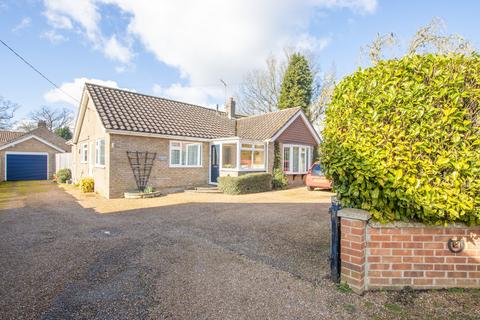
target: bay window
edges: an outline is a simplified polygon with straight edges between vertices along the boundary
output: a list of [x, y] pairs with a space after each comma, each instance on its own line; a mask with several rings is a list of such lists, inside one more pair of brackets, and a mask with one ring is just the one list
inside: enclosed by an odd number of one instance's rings
[[202, 167], [202, 143], [192, 143], [172, 141], [170, 143], [170, 167]]
[[240, 169], [246, 169], [265, 170], [265, 144], [241, 144], [240, 159]]
[[305, 174], [308, 170], [311, 165], [312, 148], [308, 146], [286, 144], [283, 148], [283, 169], [285, 173], [294, 174]]

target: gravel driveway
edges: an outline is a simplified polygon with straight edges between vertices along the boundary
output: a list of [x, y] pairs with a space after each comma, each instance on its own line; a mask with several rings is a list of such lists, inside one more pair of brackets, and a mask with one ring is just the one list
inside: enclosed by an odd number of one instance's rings
[[108, 214], [99, 214], [94, 201], [88, 206], [79, 198], [53, 184], [45, 182], [0, 183], [0, 319], [345, 319], [354, 316], [360, 319], [383, 318], [480, 318], [480, 291], [390, 292], [375, 292], [359, 296], [331, 283], [328, 279], [328, 197], [318, 192], [319, 202], [292, 203], [275, 200], [275, 192], [257, 195], [257, 200], [265, 196], [265, 202], [235, 201], [240, 198], [212, 194], [204, 201], [185, 195], [188, 201], [167, 205], [152, 205], [141, 208], [132, 208], [132, 202], [115, 200], [126, 209]]

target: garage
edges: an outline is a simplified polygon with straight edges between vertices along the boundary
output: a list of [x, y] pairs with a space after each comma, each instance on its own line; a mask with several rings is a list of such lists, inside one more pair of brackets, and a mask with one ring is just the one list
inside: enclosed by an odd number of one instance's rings
[[6, 181], [32, 180], [48, 180], [48, 153], [11, 153], [7, 152], [5, 155], [6, 170]]

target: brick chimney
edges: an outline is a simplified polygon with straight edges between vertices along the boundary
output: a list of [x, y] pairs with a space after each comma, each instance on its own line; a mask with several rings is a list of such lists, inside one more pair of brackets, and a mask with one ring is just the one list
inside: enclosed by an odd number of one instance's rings
[[227, 100], [226, 107], [226, 112], [229, 119], [234, 119], [235, 117], [235, 101], [233, 97], [231, 97]]
[[39, 120], [38, 123], [38, 128], [47, 128], [46, 121], [44, 120]]

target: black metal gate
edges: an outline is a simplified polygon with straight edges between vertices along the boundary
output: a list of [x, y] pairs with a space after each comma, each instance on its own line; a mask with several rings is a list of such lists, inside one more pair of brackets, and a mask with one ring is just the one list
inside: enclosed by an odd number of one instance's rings
[[339, 283], [340, 281], [340, 269], [341, 265], [340, 254], [340, 243], [341, 239], [340, 228], [340, 220], [337, 215], [339, 210], [341, 209], [341, 205], [336, 197], [332, 197], [331, 202], [331, 206], [329, 211], [331, 218], [331, 230], [330, 253], [330, 260], [331, 278], [334, 282]]

